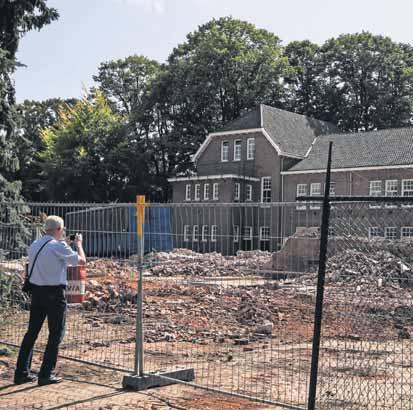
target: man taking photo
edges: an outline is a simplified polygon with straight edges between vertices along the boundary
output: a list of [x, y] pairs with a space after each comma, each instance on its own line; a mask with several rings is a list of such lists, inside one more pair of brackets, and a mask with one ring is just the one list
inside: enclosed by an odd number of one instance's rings
[[38, 386], [59, 383], [62, 379], [52, 374], [56, 364], [59, 346], [64, 336], [66, 309], [65, 289], [67, 285], [67, 266], [83, 265], [87, 262], [82, 245], [82, 235], [76, 235], [74, 242], [77, 252], [73, 251], [64, 240], [65, 234], [63, 219], [57, 216], [48, 216], [45, 221], [45, 235], [31, 244], [28, 251], [28, 258], [29, 264], [27, 271], [32, 273], [29, 279], [31, 290], [31, 298], [30, 315], [28, 329], [23, 339], [20, 349], [14, 377], [15, 384], [21, 384], [35, 381], [36, 377], [30, 371], [34, 344], [42, 327], [44, 321], [47, 317], [49, 333], [47, 344], [42, 363], [38, 376]]

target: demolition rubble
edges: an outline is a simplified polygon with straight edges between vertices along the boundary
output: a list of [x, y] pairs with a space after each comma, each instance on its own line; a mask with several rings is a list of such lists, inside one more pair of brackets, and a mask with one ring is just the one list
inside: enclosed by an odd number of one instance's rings
[[[169, 253], [153, 253], [145, 256], [143, 274], [144, 295], [145, 339], [150, 342], [178, 340], [202, 344], [208, 339], [220, 344], [225, 340], [237, 345], [245, 345], [280, 335], [307, 340], [311, 339], [315, 300], [317, 272], [296, 272], [292, 276], [285, 270], [284, 275], [272, 277], [264, 274], [269, 268], [274, 269], [272, 253], [257, 251], [239, 252], [234, 256], [226, 256], [216, 253], [201, 254], [185, 249], [176, 249]], [[410, 246], [401, 245], [391, 248], [376, 243], [368, 248], [335, 250], [327, 260], [324, 332], [332, 337], [371, 337], [375, 340], [388, 337], [409, 338], [413, 328], [410, 285], [413, 281], [413, 270], [409, 260]], [[109, 324], [116, 326], [132, 323], [136, 310], [137, 268], [136, 260], [132, 257], [128, 260], [95, 259], [88, 262], [85, 301], [75, 309], [82, 309], [99, 318], [99, 312], [111, 313]], [[6, 263], [0, 266], [0, 291], [19, 303], [26, 303], [27, 299], [21, 292], [21, 277], [13, 270], [8, 270]], [[0, 304], [5, 303], [6, 298], [1, 297]]]

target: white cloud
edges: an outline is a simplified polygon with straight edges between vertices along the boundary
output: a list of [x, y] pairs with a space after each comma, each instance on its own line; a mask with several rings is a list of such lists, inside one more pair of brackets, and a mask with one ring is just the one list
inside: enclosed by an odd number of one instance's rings
[[165, 4], [164, 0], [112, 0], [116, 3], [123, 5], [134, 6], [138, 6], [143, 7], [144, 11], [150, 13], [161, 14], [165, 12]]

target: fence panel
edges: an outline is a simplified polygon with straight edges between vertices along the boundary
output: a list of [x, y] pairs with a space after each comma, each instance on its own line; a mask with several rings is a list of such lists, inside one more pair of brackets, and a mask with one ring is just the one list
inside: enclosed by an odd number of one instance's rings
[[[149, 204], [145, 213], [145, 255], [143, 263], [144, 284], [144, 370], [146, 374], [191, 367], [195, 370], [194, 386], [294, 408], [304, 408], [307, 400], [313, 326], [315, 291], [314, 280], [318, 262], [320, 214], [318, 208], [292, 204]], [[104, 366], [130, 371], [134, 370], [136, 298], [138, 264], [135, 213], [135, 204], [80, 204], [2, 203], [0, 209], [0, 342], [18, 346], [26, 329], [28, 317], [28, 300], [20, 291], [28, 244], [42, 235], [43, 220], [48, 215], [60, 215], [65, 219], [68, 234], [83, 232], [85, 249], [88, 257], [85, 303], [69, 305], [66, 334], [59, 353], [64, 357]], [[36, 346], [41, 352], [45, 345], [47, 332], [44, 328]]]
[[[153, 226], [154, 232], [144, 232], [174, 245], [172, 252], [150, 253], [145, 256], [144, 306], [145, 322], [145, 373], [171, 371], [184, 368], [193, 368], [195, 372], [195, 385], [206, 389], [228, 393], [275, 404], [281, 403], [292, 408], [304, 408], [307, 400], [312, 338], [315, 294], [314, 277], [318, 266], [319, 230], [320, 219], [319, 210], [299, 207], [295, 204], [176, 204], [169, 206], [172, 217], [172, 231], [166, 232]], [[148, 209], [155, 214], [160, 206], [151, 204]]]
[[[136, 263], [129, 258], [136, 250], [136, 230], [131, 229], [129, 216], [135, 205], [131, 204], [109, 205], [94, 204], [0, 203], [0, 341], [9, 345], [19, 346], [27, 326], [29, 305], [29, 298], [20, 291], [26, 263], [27, 246], [42, 235], [43, 221], [47, 215], [59, 215], [66, 220], [67, 235], [79, 232], [83, 234], [86, 253], [88, 258], [86, 293], [86, 301], [82, 304], [68, 304], [68, 310], [65, 336], [60, 349], [60, 356], [118, 369], [133, 370], [134, 357], [135, 315], [134, 301], [136, 300]], [[47, 326], [44, 325], [36, 345], [37, 350], [43, 350], [47, 341]], [[119, 287], [125, 291], [119, 293]]]
[[411, 334], [413, 330], [413, 261], [412, 256], [413, 222], [411, 206], [395, 202], [391, 203], [378, 202], [366, 203], [332, 203], [330, 223], [329, 256], [327, 267], [318, 392], [318, 408], [373, 409], [411, 409], [413, 405], [411, 384], [413, 373]]

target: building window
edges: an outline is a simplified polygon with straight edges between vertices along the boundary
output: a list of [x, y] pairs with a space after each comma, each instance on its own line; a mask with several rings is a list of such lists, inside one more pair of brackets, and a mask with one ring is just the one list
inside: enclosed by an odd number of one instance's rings
[[335, 196], [336, 194], [336, 183], [334, 182], [330, 182], [330, 186], [329, 195], [331, 196]]
[[234, 200], [240, 200], [240, 183], [235, 183], [234, 198]]
[[198, 225], [194, 225], [193, 227], [192, 236], [192, 240], [193, 242], [197, 242], [199, 239], [199, 227]]
[[199, 184], [195, 184], [195, 189], [194, 200], [196, 201], [200, 201], [201, 193], [201, 185]]
[[[377, 180], [375, 181], [370, 181], [369, 186], [369, 196], [375, 197], [383, 195], [382, 194], [382, 182], [381, 180]], [[376, 203], [370, 203], [370, 208], [380, 208], [380, 204]]]
[[321, 183], [311, 183], [310, 188], [310, 195], [313, 196], [320, 196], [321, 194]]
[[185, 199], [186, 201], [190, 201], [191, 199], [191, 184], [187, 184], [186, 186], [185, 195]]
[[219, 183], [214, 183], [213, 186], [213, 200], [218, 200], [219, 196]]
[[398, 195], [398, 180], [386, 180], [385, 183], [385, 196], [393, 197]]
[[260, 240], [263, 241], [269, 241], [270, 239], [270, 227], [262, 226], [264, 227], [260, 227]]
[[188, 225], [184, 225], [184, 239], [183, 237], [184, 242], [188, 242], [189, 241], [190, 231], [190, 226]]
[[218, 227], [217, 225], [212, 225], [211, 228], [211, 242], [215, 242], [217, 241], [217, 237]]
[[238, 243], [239, 241], [239, 227], [238, 225], [234, 225], [233, 228], [233, 241], [234, 243]]
[[[310, 188], [310, 195], [312, 196], [316, 196], [320, 197], [321, 193], [321, 183], [311, 183]], [[320, 209], [320, 203], [313, 203], [310, 205], [310, 209]]]
[[[298, 197], [307, 195], [307, 184], [297, 184], [296, 191], [297, 198]], [[306, 209], [306, 205], [302, 203], [298, 203], [296, 207], [297, 210], [304, 210]]]
[[202, 228], [202, 241], [205, 242], [207, 241], [208, 236], [209, 232], [208, 225], [203, 225]]
[[397, 228], [395, 227], [385, 227], [385, 235], [384, 235], [386, 239], [391, 240], [396, 240], [397, 238]]
[[245, 189], [246, 189], [245, 193], [246, 201], [252, 201], [252, 186], [251, 184], [247, 184]]
[[261, 202], [271, 202], [272, 200], [272, 181], [271, 177], [263, 177], [261, 183]]
[[373, 238], [382, 237], [383, 235], [382, 230], [380, 228], [376, 227], [370, 227], [369, 230], [369, 238]]
[[235, 140], [234, 143], [234, 161], [240, 161], [241, 159], [241, 152], [242, 148], [241, 144], [241, 140]]
[[401, 239], [408, 240], [412, 240], [413, 238], [413, 227], [402, 227], [401, 230]]
[[205, 183], [207, 184], [204, 184], [204, 200], [209, 200], [209, 197], [210, 187], [209, 183]]
[[[386, 180], [385, 183], [385, 196], [392, 197], [394, 197], [398, 195], [398, 180]], [[394, 203], [390, 202], [386, 204], [386, 207], [391, 208], [396, 207], [398, 206]]]
[[370, 181], [369, 188], [369, 196], [381, 196], [382, 194], [382, 181], [378, 180], [376, 181]]
[[[405, 197], [413, 197], [413, 180], [411, 179], [407, 180], [402, 180], [402, 196]], [[409, 203], [405, 205], [402, 206], [407, 207], [412, 207], [413, 205], [413, 203]]]
[[223, 162], [227, 162], [229, 159], [229, 142], [227, 141], [222, 141], [221, 150], [221, 161]]
[[250, 226], [245, 226], [243, 229], [243, 240], [252, 240], [252, 227]]
[[255, 138], [248, 138], [247, 141], [247, 160], [253, 160], [255, 157]]

